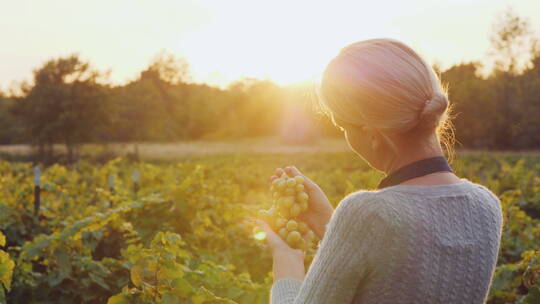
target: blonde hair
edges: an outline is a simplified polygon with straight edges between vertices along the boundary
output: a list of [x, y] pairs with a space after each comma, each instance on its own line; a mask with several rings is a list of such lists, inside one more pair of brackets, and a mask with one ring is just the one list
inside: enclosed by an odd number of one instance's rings
[[392, 39], [369, 39], [348, 45], [327, 65], [317, 89], [318, 99], [322, 108], [334, 121], [338, 120], [361, 127], [373, 128], [383, 133], [398, 133], [421, 136], [435, 132], [446, 147], [447, 152], [451, 151], [453, 135], [452, 130], [449, 119], [449, 103], [447, 92], [433, 68], [429, 65], [413, 50], [402, 42]]

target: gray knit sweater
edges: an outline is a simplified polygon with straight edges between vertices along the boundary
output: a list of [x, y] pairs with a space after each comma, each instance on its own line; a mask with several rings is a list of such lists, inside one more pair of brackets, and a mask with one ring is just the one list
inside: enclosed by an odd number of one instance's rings
[[481, 185], [462, 179], [461, 183], [446, 185], [427, 186], [397, 185], [377, 191], [358, 191], [344, 198], [334, 212], [318, 251], [303, 282], [289, 278], [278, 279], [271, 288], [271, 304], [300, 303], [320, 304], [347, 303], [463, 303], [472, 304], [485, 302], [489, 289], [499, 250], [502, 225], [500, 201], [491, 191]]

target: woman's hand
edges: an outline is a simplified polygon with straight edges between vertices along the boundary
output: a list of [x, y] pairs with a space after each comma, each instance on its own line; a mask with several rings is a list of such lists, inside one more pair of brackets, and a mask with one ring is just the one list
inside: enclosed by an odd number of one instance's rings
[[261, 220], [257, 220], [257, 225], [261, 227], [266, 233], [266, 240], [273, 257], [273, 265], [274, 281], [283, 278], [291, 278], [303, 281], [305, 275], [304, 260], [305, 255], [304, 252], [298, 249], [292, 249], [275, 233], [267, 223]]
[[299, 175], [304, 178], [305, 191], [309, 196], [308, 205], [308, 209], [299, 215], [299, 219], [305, 222], [315, 233], [319, 239], [323, 238], [326, 226], [332, 215], [334, 210], [327, 197], [317, 184], [305, 176], [294, 166], [287, 166], [284, 170], [280, 168], [276, 169], [274, 173], [271, 177], [271, 181], [281, 176], [285, 171], [290, 177]]

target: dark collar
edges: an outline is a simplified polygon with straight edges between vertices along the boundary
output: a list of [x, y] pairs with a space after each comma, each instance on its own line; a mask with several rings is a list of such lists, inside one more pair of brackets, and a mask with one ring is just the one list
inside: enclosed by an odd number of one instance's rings
[[419, 160], [404, 166], [391, 173], [380, 182], [377, 188], [380, 189], [400, 184], [405, 181], [418, 177], [437, 172], [441, 172], [445, 171], [452, 172], [452, 170], [449, 165], [445, 157], [439, 156], [440, 157], [435, 157]]

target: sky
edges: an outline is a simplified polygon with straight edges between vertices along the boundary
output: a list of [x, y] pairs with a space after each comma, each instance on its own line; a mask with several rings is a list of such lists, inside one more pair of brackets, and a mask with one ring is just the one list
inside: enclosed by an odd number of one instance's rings
[[484, 61], [489, 45], [488, 37], [496, 17], [510, 7], [520, 16], [528, 19], [535, 31], [540, 32], [540, 0], [418, 0], [396, 1], [382, 0], [328, 1], [306, 0], [201, 0], [195, 1], [149, 0], [145, 1], [95, 0], [90, 1], [74, 0], [0, 0], [0, 90], [5, 90], [18, 82], [32, 80], [32, 71], [50, 59], [75, 53], [101, 71], [110, 71], [109, 81], [115, 84], [122, 84], [135, 79], [161, 50], [188, 60], [193, 80], [223, 87], [242, 77], [266, 78], [283, 85], [316, 78], [328, 62], [342, 47], [359, 40], [380, 37], [389, 37], [403, 41], [415, 49], [431, 63], [438, 62], [444, 69], [458, 62]]

